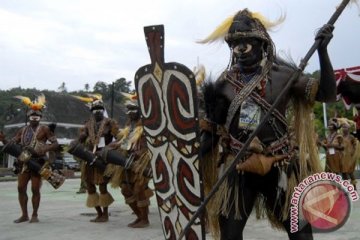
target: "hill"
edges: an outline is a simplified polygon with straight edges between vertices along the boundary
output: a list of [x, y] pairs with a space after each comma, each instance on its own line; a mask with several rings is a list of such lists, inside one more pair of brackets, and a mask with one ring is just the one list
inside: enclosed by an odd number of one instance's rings
[[[77, 134], [78, 128], [75, 126], [81, 125], [88, 119], [91, 113], [86, 105], [79, 100], [70, 95], [80, 95], [80, 93], [69, 94], [67, 93], [61, 93], [53, 91], [41, 91], [34, 89], [25, 89], [18, 88], [5, 91], [0, 91], [0, 129], [4, 129], [6, 135], [13, 136], [18, 127], [4, 127], [15, 124], [24, 124], [27, 120], [26, 115], [27, 107], [19, 100], [14, 98], [14, 96], [19, 95], [27, 96], [33, 99], [42, 93], [46, 96], [46, 107], [43, 112], [42, 122], [57, 123], [56, 133], [59, 138], [74, 138]], [[120, 125], [123, 125], [126, 119], [123, 103], [115, 102], [113, 109], [113, 118], [118, 121]], [[111, 105], [109, 100], [105, 101], [105, 107], [108, 113], [112, 112], [110, 108]], [[63, 124], [67, 124], [69, 126], [64, 126]]]

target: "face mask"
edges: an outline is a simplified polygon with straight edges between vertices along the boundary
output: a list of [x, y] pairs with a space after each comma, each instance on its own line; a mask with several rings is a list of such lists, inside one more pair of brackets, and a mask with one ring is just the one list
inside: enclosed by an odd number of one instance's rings
[[31, 121], [40, 121], [41, 117], [39, 116], [30, 116], [29, 119]]

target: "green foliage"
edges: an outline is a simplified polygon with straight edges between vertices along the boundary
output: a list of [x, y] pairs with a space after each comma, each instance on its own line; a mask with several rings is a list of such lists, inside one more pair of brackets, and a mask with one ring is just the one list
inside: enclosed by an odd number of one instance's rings
[[[0, 90], [0, 130], [3, 129], [4, 125], [11, 123], [13, 123], [15, 119], [23, 121], [22, 120], [26, 121], [26, 107], [19, 99], [15, 99], [14, 96], [19, 95], [30, 97], [32, 100], [39, 96], [42, 91], [46, 95], [54, 95], [58, 94], [71, 95], [85, 96], [86, 93], [89, 93], [90, 87], [89, 83], [84, 85], [84, 90], [75, 91], [67, 93], [66, 83], [64, 81], [58, 89], [57, 88], [58, 92], [45, 90], [41, 91], [34, 88], [32, 89], [23, 89], [19, 87], [8, 90]], [[121, 112], [122, 104], [124, 100], [120, 92], [131, 92], [130, 85], [131, 87], [131, 81], [128, 81], [124, 78], [120, 78], [110, 84], [100, 81], [95, 84], [93, 88], [93, 93], [100, 93], [103, 97], [104, 102], [108, 107], [106, 108], [110, 109], [110, 104], [112, 97], [114, 97], [114, 108], [115, 112], [114, 116], [119, 115]], [[64, 108], [64, 102], [56, 102], [58, 111]], [[122, 121], [123, 116], [120, 116], [120, 121]]]
[[[327, 122], [330, 118], [337, 117], [344, 117], [350, 119], [352, 119], [352, 111], [348, 111], [346, 110], [342, 101], [337, 101], [339, 102], [331, 103], [326, 103], [325, 106], [322, 103], [316, 102], [314, 106], [315, 124], [315, 126], [316, 130], [320, 137], [324, 137], [325, 135], [326, 130], [324, 124], [324, 106], [326, 108], [326, 112]], [[308, 75], [314, 78], [319, 79], [320, 75], [320, 71], [318, 70]]]
[[84, 87], [86, 92], [88, 92], [90, 90], [90, 86], [87, 82]]
[[98, 93], [102, 95], [104, 101], [109, 101], [113, 98], [111, 97], [114, 96], [114, 102], [121, 103], [123, 102], [123, 97], [120, 92], [124, 92], [129, 93], [130, 91], [131, 81], [126, 81], [126, 79], [124, 78], [120, 78], [110, 84], [104, 83], [106, 82], [98, 81], [94, 86], [93, 91], [94, 93]]
[[117, 91], [125, 92], [129, 93], [131, 91], [130, 89], [131, 83], [131, 81], [126, 81], [126, 79], [124, 78], [121, 78], [117, 79], [114, 83], [114, 90]]
[[62, 93], [66, 93], [67, 92], [67, 88], [65, 82], [61, 82], [63, 83], [58, 87], [58, 91]]

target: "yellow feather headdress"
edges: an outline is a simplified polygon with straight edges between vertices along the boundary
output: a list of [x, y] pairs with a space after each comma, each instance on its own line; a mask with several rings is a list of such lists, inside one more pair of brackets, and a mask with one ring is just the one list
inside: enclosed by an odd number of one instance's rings
[[249, 12], [251, 17], [255, 19], [259, 20], [266, 30], [271, 30], [282, 23], [285, 19], [287, 15], [282, 13], [278, 19], [274, 21], [269, 20], [259, 12], [252, 12], [246, 9], [239, 11], [235, 14], [225, 19], [209, 36], [202, 40], [196, 42], [199, 43], [212, 43], [220, 40], [224, 41], [227, 35], [232, 24], [233, 24], [236, 17], [237, 16], [245, 11]]
[[136, 93], [135, 91], [135, 93], [131, 93], [121, 92], [121, 93], [125, 98], [126, 99], [125, 106], [127, 107], [129, 106], [138, 107], [138, 105], [137, 101], [138, 97]]
[[233, 22], [234, 16], [236, 15], [234, 15], [227, 17], [213, 32], [204, 39], [202, 40], [197, 41], [197, 43], [205, 44], [206, 43], [212, 43], [220, 40], [224, 41], [225, 37], [228, 32], [230, 27]]
[[355, 130], [356, 128], [356, 123], [352, 120], [345, 118], [336, 118], [336, 119], [340, 126], [344, 126], [353, 127]]
[[45, 96], [44, 94], [40, 94], [33, 102], [29, 97], [18, 95], [13, 97], [22, 101], [22, 103], [23, 103], [31, 109], [35, 111], [42, 111], [43, 108], [45, 108], [45, 103], [46, 101]]
[[88, 93], [87, 94], [86, 93], [87, 97], [79, 96], [71, 95], [74, 97], [82, 101], [82, 102], [89, 103], [90, 103], [96, 100], [102, 100], [102, 95], [98, 94], [94, 94]]
[[134, 100], [138, 100], [136, 99], [138, 98], [136, 93], [132, 93], [120, 92], [126, 99], [134, 101]]
[[86, 107], [87, 106], [91, 109], [93, 107], [94, 103], [99, 103], [103, 104], [102, 101], [102, 96], [101, 94], [93, 93], [88, 93], [87, 92], [86, 97], [81, 96], [77, 96], [73, 95], [72, 96], [85, 103], [86, 103]]

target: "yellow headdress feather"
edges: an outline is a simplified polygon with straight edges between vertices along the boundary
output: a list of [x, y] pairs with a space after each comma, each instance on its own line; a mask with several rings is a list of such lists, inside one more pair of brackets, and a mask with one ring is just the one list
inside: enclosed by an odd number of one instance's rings
[[339, 123], [340, 126], [347, 125], [351, 127], [355, 127], [354, 128], [356, 127], [356, 123], [353, 121], [349, 119], [345, 118], [336, 118], [338, 123]]
[[97, 106], [102, 105], [103, 108], [102, 95], [100, 94], [94, 93], [86, 93], [87, 97], [79, 96], [72, 95], [72, 96], [85, 103], [86, 103], [86, 106], [90, 108], [91, 111], [95, 105]]
[[225, 37], [228, 32], [230, 27], [233, 22], [234, 16], [236, 15], [232, 15], [225, 19], [210, 35], [204, 39], [196, 42], [199, 43], [203, 44], [206, 43], [212, 43], [221, 39], [223, 42]]
[[93, 93], [95, 94], [90, 93], [87, 93], [88, 96], [94, 99], [93, 100], [93, 101], [98, 100], [102, 100], [102, 95], [101, 94]]
[[83, 102], [87, 103], [91, 103], [93, 100], [93, 98], [87, 97], [78, 96], [72, 95], [74, 97]]
[[133, 101], [136, 100], [137, 100], [137, 94], [135, 93], [133, 94], [124, 92], [120, 92], [123, 96], [129, 100]]
[[90, 103], [97, 100], [102, 100], [102, 95], [98, 94], [94, 94], [89, 93], [85, 94], [88, 96], [86, 97], [71, 95], [74, 97], [82, 101], [82, 102], [89, 103]]
[[254, 12], [253, 14], [252, 12], [252, 17], [257, 19], [263, 24], [266, 29], [271, 31], [272, 30], [279, 25], [284, 22], [286, 18], [286, 14], [285, 13], [281, 13], [281, 15], [275, 21], [271, 21], [269, 20], [260, 13], [258, 12]]
[[18, 95], [19, 96], [14, 96], [14, 98], [16, 98], [22, 101], [22, 103], [23, 103], [29, 107], [30, 107], [32, 102], [31, 101], [29, 97], [22, 96]]
[[194, 68], [193, 73], [194, 71], [196, 81], [196, 85], [199, 86], [204, 82], [206, 75], [206, 73], [204, 65], [199, 65], [199, 66]]
[[13, 97], [19, 99], [24, 103], [24, 104], [30, 108], [35, 111], [39, 110], [41, 111], [45, 106], [46, 99], [44, 94], [40, 94], [36, 99], [37, 100], [31, 101], [29, 97], [21, 96], [19, 95]]

